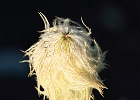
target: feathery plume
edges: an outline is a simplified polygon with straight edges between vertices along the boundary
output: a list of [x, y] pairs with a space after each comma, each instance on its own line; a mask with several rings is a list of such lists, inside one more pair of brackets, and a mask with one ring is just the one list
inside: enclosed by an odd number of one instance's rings
[[[69, 19], [65, 19], [57, 17], [56, 18], [53, 22], [53, 26], [51, 27], [45, 15], [40, 12], [39, 13], [39, 14], [43, 20], [43, 21], [45, 25], [45, 29], [42, 31], [38, 31], [42, 33], [38, 42], [33, 45], [28, 49], [25, 52], [24, 50], [25, 56], [29, 56], [29, 60], [25, 60], [25, 62], [29, 62], [30, 67], [30, 71], [29, 76], [36, 75], [37, 86], [36, 88], [39, 94], [40, 95], [44, 95], [44, 99], [49, 97], [49, 100], [90, 100], [90, 98], [94, 100], [94, 96], [92, 94], [92, 89], [96, 89], [101, 93], [99, 94], [104, 95], [102, 89], [107, 88], [103, 83], [98, 74], [105, 66], [104, 60], [105, 54], [101, 50], [96, 41], [94, 40], [90, 37], [91, 31], [85, 24], [81, 18], [82, 22], [86, 29], [85, 29], [80, 25], [73, 21]], [[91, 45], [91, 42], [95, 44], [94, 49]], [[40, 89], [43, 88], [43, 90]]]

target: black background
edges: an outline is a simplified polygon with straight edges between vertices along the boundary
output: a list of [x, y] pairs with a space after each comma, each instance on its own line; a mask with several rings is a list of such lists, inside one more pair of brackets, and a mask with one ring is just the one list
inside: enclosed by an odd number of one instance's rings
[[[28, 64], [24, 64], [24, 66], [20, 66], [23, 64], [19, 64], [19, 60], [27, 59], [23, 57], [23, 53], [14, 53], [14, 55], [19, 54], [21, 58], [13, 58], [8, 54], [12, 54], [14, 50], [20, 52], [20, 49], [25, 50], [29, 48], [33, 44], [37, 42], [40, 34], [36, 32], [44, 29], [44, 25], [42, 20], [39, 15], [38, 12], [44, 13], [48, 19], [51, 24], [55, 17], [56, 16], [65, 18], [69, 18], [81, 24], [80, 18], [82, 17], [87, 26], [89, 26], [92, 30], [92, 37], [96, 39], [100, 46], [103, 51], [108, 51], [106, 58], [106, 60], [109, 65], [105, 70], [100, 73], [101, 78], [106, 80], [104, 82], [109, 89], [104, 91], [104, 98], [95, 90], [93, 91], [97, 100], [140, 100], [139, 93], [140, 95], [140, 76], [140, 57], [140, 46], [139, 42], [140, 34], [140, 5], [139, 0], [88, 0], [84, 1], [80, 0], [71, 0], [67, 1], [61, 0], [50, 0], [42, 1], [36, 0], [32, 1], [6, 1], [2, 0], [4, 1], [0, 1], [0, 52], [1, 56], [0, 63], [1, 70], [0, 77], [0, 100], [42, 100], [43, 98], [38, 96], [37, 92], [34, 87], [36, 84], [34, 77], [28, 78], [28, 74], [29, 70]], [[4, 70], [2, 69], [5, 64], [9, 64], [15, 59], [16, 62], [15, 66], [22, 67], [26, 68], [26, 71], [22, 73], [16, 74], [16, 69], [9, 74]], [[6, 51], [6, 55], [4, 59], [1, 55]], [[2, 61], [7, 61], [2, 65]], [[8, 66], [4, 69], [8, 70]], [[14, 48], [12, 50], [9, 48]], [[15, 67], [11, 68], [14, 69]]]

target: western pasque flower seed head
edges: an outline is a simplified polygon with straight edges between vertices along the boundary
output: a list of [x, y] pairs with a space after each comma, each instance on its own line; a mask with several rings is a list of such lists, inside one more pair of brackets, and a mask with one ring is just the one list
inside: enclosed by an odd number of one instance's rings
[[[91, 31], [84, 23], [82, 19], [81, 19], [83, 24], [85, 28], [73, 21], [69, 19], [65, 19], [57, 17], [56, 18], [53, 22], [52, 28], [50, 25], [45, 15], [40, 12], [39, 13], [40, 15], [43, 20], [45, 25], [45, 29], [43, 31], [39, 31], [42, 33], [38, 42], [33, 45], [28, 49], [24, 52], [26, 53], [24, 54], [29, 56], [30, 71], [29, 75], [36, 75], [37, 86], [36, 88], [38, 92], [40, 95], [44, 95], [44, 100], [46, 97], [50, 100], [90, 100], [90, 98], [94, 99], [92, 92], [93, 89], [97, 89], [100, 93], [101, 95], [103, 94], [102, 90], [107, 87], [103, 84], [103, 83], [101, 79], [99, 78], [98, 73], [99, 72], [103, 69], [105, 65], [104, 60], [105, 53], [102, 53], [102, 52], [96, 41], [94, 40], [90, 37]], [[91, 42], [95, 44], [94, 49], [91, 45]], [[40, 89], [43, 88], [43, 90]]]

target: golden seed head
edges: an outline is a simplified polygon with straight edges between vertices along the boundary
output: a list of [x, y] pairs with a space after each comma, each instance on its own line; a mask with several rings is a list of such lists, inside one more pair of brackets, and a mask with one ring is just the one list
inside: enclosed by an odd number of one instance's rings
[[[29, 56], [30, 72], [29, 74], [30, 76], [35, 74], [36, 76], [37, 85], [36, 89], [40, 95], [44, 95], [44, 99], [46, 96], [50, 100], [90, 100], [90, 97], [94, 99], [92, 93], [92, 89], [97, 89], [101, 94], [102, 95], [103, 94], [102, 89], [107, 87], [101, 82], [103, 81], [99, 78], [98, 73], [99, 72], [105, 67], [104, 58], [105, 53], [102, 53], [100, 48], [96, 42], [95, 40], [91, 39], [90, 34], [91, 34], [91, 30], [85, 25], [82, 19], [81, 19], [83, 24], [88, 30], [88, 32], [80, 25], [73, 21], [69, 19], [65, 19], [57, 17], [56, 18], [53, 23], [53, 26], [51, 27], [45, 15], [40, 12], [39, 13], [40, 15], [43, 20], [45, 25], [45, 29], [43, 31], [39, 31], [43, 33], [44, 34], [41, 34], [39, 41], [33, 45], [27, 50], [25, 51], [25, 55]], [[92, 42], [95, 44], [94, 48], [90, 46]], [[45, 90], [43, 91], [39, 90], [41, 86]], [[73, 25], [69, 24], [71, 23], [75, 24]]]

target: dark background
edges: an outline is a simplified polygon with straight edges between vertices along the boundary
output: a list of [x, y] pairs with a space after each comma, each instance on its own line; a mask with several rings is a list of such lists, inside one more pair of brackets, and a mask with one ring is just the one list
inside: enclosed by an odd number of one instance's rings
[[92, 37], [94, 37], [100, 46], [103, 51], [108, 51], [106, 58], [106, 60], [109, 65], [105, 70], [100, 73], [101, 78], [106, 80], [104, 82], [109, 89], [104, 91], [104, 98], [95, 90], [93, 91], [97, 100], [140, 100], [140, 57], [140, 39], [140, 5], [139, 0], [90, 0], [92, 1], [72, 0], [67, 1], [65, 0], [52, 0], [40, 1], [34, 0], [33, 2], [29, 1], [6, 1], [2, 0], [4, 1], [0, 1], [0, 100], [42, 100], [43, 98], [38, 96], [37, 92], [34, 87], [36, 84], [34, 77], [28, 78], [29, 68], [27, 63], [19, 63], [20, 60], [29, 59], [26, 57], [22, 58], [24, 54], [19, 50], [25, 50], [29, 48], [33, 44], [37, 42], [40, 34], [36, 32], [44, 29], [44, 24], [38, 13], [41, 12], [45, 14], [51, 24], [55, 16], [66, 18], [70, 18], [75, 21], [81, 24], [80, 18], [82, 16], [86, 25], [92, 29]]

